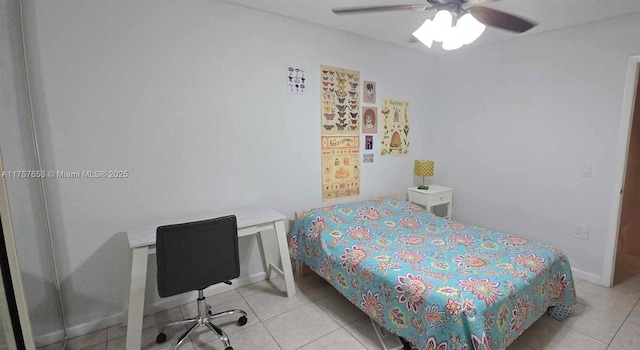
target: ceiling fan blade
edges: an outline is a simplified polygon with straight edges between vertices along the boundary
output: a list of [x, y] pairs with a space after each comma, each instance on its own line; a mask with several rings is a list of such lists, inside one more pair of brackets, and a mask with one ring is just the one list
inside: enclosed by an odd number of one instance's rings
[[482, 5], [496, 2], [501, 0], [466, 0], [462, 5], [465, 7], [470, 7]]
[[356, 7], [336, 8], [332, 9], [332, 12], [339, 15], [352, 14], [362, 14], [379, 12], [394, 11], [403, 11], [407, 10], [414, 11], [422, 11], [432, 8], [424, 5], [390, 5], [388, 6], [362, 7]]
[[468, 10], [476, 20], [486, 25], [495, 27], [519, 33], [523, 33], [536, 26], [538, 24], [516, 16], [500, 11], [489, 8], [479, 6], [468, 8]]

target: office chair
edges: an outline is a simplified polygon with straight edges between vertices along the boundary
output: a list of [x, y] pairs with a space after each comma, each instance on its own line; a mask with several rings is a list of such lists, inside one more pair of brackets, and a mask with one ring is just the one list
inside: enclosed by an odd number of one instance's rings
[[192, 325], [189, 330], [185, 333], [172, 344], [171, 350], [177, 349], [198, 327], [206, 327], [217, 335], [225, 345], [225, 350], [234, 350], [226, 333], [211, 321], [217, 318], [236, 314], [241, 316], [236, 323], [241, 327], [247, 323], [247, 313], [242, 310], [229, 310], [212, 314], [210, 306], [206, 304], [203, 290], [211, 285], [223, 282], [230, 285], [230, 280], [239, 276], [240, 272], [239, 264], [237, 226], [236, 217], [232, 215], [213, 219], [158, 227], [156, 244], [157, 258], [157, 270], [158, 292], [161, 297], [167, 297], [194, 290], [198, 290], [197, 308], [199, 313], [195, 318], [171, 323], [164, 326], [156, 339], [156, 343], [162, 343], [166, 341], [165, 328], [173, 326]]

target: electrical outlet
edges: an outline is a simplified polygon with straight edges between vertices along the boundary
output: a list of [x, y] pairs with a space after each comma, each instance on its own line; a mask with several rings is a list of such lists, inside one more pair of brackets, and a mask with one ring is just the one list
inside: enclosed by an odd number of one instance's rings
[[590, 229], [588, 227], [576, 225], [574, 229], [574, 232], [573, 237], [580, 239], [585, 240], [585, 241], [589, 239], [589, 231]]

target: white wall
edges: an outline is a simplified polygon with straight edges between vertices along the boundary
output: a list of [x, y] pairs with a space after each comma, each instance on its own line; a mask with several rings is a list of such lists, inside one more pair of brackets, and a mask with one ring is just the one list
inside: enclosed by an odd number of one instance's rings
[[[597, 278], [601, 273], [613, 180], [614, 162], [627, 57], [640, 53], [640, 15], [633, 15], [482, 47], [472, 47], [435, 58], [419, 52], [216, 1], [163, 2], [31, 1], [27, 2], [26, 35], [44, 168], [57, 170], [124, 169], [131, 173], [129, 180], [47, 180], [46, 185], [69, 325], [77, 330], [102, 326], [120, 312], [127, 256], [126, 228], [180, 214], [248, 205], [268, 205], [291, 216], [294, 211], [320, 205], [319, 104], [318, 82], [311, 81], [307, 95], [287, 95], [283, 84], [285, 64], [304, 65], [315, 78], [322, 63], [361, 70], [361, 79], [378, 81], [378, 97], [406, 98], [412, 101], [412, 151], [408, 157], [380, 158], [376, 136], [375, 163], [362, 165], [362, 199], [390, 193], [404, 193], [412, 179], [412, 160], [427, 157], [436, 160], [436, 175], [431, 182], [455, 187], [454, 218], [550, 242], [567, 251], [573, 266]], [[244, 276], [261, 269], [254, 240], [241, 241]], [[571, 238], [575, 223], [591, 227], [589, 242]], [[579, 177], [582, 162], [594, 165], [592, 178]], [[159, 302], [153, 287], [147, 293], [148, 304]], [[156, 284], [151, 268], [148, 283]]]
[[[601, 277], [612, 193], [614, 173], [627, 61], [630, 56], [640, 54], [640, 14], [636, 14], [463, 51], [439, 57], [437, 73], [430, 78], [440, 86], [435, 110], [431, 110], [429, 128], [437, 130], [435, 137], [427, 142], [430, 155], [437, 163], [434, 181], [455, 187], [454, 214], [456, 219], [522, 235], [554, 244], [567, 252], [573, 267], [589, 274], [596, 281]], [[590, 227], [590, 239], [586, 241], [572, 238], [575, 224]], [[592, 178], [580, 177], [582, 163], [593, 164]]]
[[[59, 337], [64, 334], [55, 332], [62, 329], [62, 322], [54, 279], [52, 259], [45, 218], [43, 200], [39, 179], [22, 179], [8, 178], [6, 181], [22, 279], [34, 336], [38, 337], [49, 334]], [[27, 99], [27, 95], [18, 0], [0, 0], [0, 148], [3, 154], [5, 170], [33, 170], [37, 168]]]
[[[130, 227], [181, 214], [252, 205], [273, 207], [291, 217], [294, 211], [321, 205], [319, 67], [326, 64], [361, 70], [361, 78], [378, 82], [378, 96], [410, 99], [412, 123], [410, 156], [380, 158], [376, 135], [375, 163], [362, 165], [361, 199], [392, 193], [404, 193], [413, 182], [413, 159], [426, 157], [425, 145], [433, 133], [428, 126], [433, 115], [427, 98], [431, 84], [429, 58], [416, 51], [213, 0], [181, 2], [169, 1], [27, 1], [26, 33], [36, 115], [45, 169], [61, 170], [122, 169], [131, 172], [128, 180], [47, 179], [46, 185], [68, 325], [77, 331], [106, 325], [95, 321], [115, 322], [121, 310], [128, 246], [124, 231]], [[285, 93], [285, 68], [288, 63], [307, 67], [310, 87], [304, 96]], [[241, 241], [242, 276], [260, 271], [261, 265], [254, 239]], [[147, 303], [158, 302], [155, 287], [148, 289]], [[149, 273], [149, 284], [155, 285], [154, 268]]]

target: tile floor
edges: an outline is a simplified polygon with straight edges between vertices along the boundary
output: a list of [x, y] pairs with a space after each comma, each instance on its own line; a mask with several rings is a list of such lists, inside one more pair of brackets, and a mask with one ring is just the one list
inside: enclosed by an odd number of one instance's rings
[[[293, 299], [284, 297], [284, 282], [281, 278], [257, 283], [207, 298], [208, 303], [216, 310], [240, 308], [247, 312], [249, 321], [244, 327], [235, 326], [235, 318], [221, 320], [218, 324], [228, 333], [235, 350], [255, 349], [266, 350], [316, 350], [333, 349], [368, 350], [381, 349], [367, 316], [351, 304], [321, 278], [311, 272], [296, 281], [298, 293]], [[640, 268], [619, 264], [616, 271], [617, 284], [612, 288], [605, 288], [583, 281], [577, 282], [578, 303], [571, 318], [560, 322], [545, 316], [531, 326], [508, 350], [555, 349], [585, 349], [636, 350], [640, 348]], [[144, 317], [143, 349], [168, 349], [173, 340], [185, 331], [186, 327], [166, 332], [169, 340], [162, 344], [155, 344], [155, 337], [163, 324], [196, 315], [195, 302]], [[68, 340], [66, 349], [124, 349], [126, 328], [114, 326], [89, 334]], [[212, 333], [202, 330], [192, 336], [180, 349], [207, 349], [224, 350], [223, 345]], [[40, 349], [52, 350], [61, 348], [61, 344], [55, 344]]]

